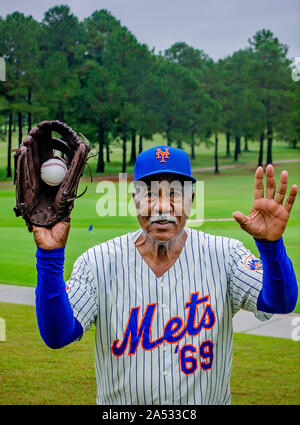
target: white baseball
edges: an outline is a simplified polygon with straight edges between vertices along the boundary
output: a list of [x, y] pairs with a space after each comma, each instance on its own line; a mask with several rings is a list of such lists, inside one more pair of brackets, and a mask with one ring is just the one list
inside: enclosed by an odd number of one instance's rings
[[55, 158], [46, 161], [42, 164], [41, 169], [41, 177], [43, 181], [47, 184], [51, 186], [57, 186], [61, 183], [65, 176], [67, 171], [67, 168], [65, 164], [62, 160]]

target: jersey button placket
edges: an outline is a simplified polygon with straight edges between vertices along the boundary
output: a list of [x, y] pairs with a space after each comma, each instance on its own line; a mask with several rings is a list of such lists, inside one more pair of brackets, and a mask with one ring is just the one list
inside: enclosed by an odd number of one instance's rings
[[164, 288], [164, 277], [163, 275], [160, 279], [160, 280], [159, 284], [161, 288]]
[[[163, 330], [165, 325], [168, 320], [168, 307], [166, 303], [168, 300], [166, 299], [167, 295], [165, 277], [161, 276], [159, 284], [161, 289], [160, 292], [160, 300], [161, 333]], [[164, 341], [161, 347], [160, 352], [162, 369], [163, 381], [164, 382], [163, 386], [164, 390], [168, 391], [169, 386], [169, 382], [168, 361], [168, 357], [166, 352], [169, 350], [168, 343]], [[167, 392], [164, 396], [162, 392], [162, 404], [168, 404], [169, 402], [167, 399]]]

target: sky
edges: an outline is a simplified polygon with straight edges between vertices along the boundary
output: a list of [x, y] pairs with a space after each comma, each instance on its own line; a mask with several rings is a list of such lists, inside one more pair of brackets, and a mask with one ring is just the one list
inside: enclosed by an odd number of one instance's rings
[[7, 14], [17, 11], [33, 16], [36, 20], [41, 21], [46, 10], [58, 4], [66, 4], [70, 6], [71, 11], [81, 20], [91, 15], [94, 10], [107, 9], [133, 33], [139, 42], [147, 44], [150, 49], [155, 48], [155, 52], [163, 51], [176, 42], [182, 41], [196, 48], [201, 49], [212, 58], [216, 60], [223, 58], [248, 45], [248, 40], [258, 31], [264, 28], [271, 30], [281, 43], [287, 44], [289, 48], [288, 57], [300, 57], [300, 0], [156, 0], [67, 0], [63, 1], [47, 0], [0, 0], [0, 15], [4, 18]]

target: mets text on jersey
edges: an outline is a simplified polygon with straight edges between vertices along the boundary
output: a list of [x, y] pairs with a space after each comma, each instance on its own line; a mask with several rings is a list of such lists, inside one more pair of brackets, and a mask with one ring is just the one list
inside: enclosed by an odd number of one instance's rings
[[[208, 304], [209, 299], [209, 295], [199, 298], [199, 291], [191, 294], [189, 302], [184, 305], [188, 312], [187, 320], [185, 326], [181, 317], [172, 317], [166, 324], [161, 337], [153, 341], [151, 339], [151, 328], [157, 306], [157, 303], [147, 305], [147, 306], [140, 324], [139, 321], [140, 306], [131, 309], [122, 341], [119, 345], [119, 340], [114, 341], [111, 348], [112, 352], [115, 356], [123, 356], [129, 343], [128, 355], [134, 355], [140, 344], [144, 350], [151, 350], [165, 342], [172, 344], [178, 343], [187, 333], [191, 336], [196, 336], [204, 329], [211, 329], [214, 325], [216, 320], [214, 312], [210, 304]], [[200, 345], [200, 353], [201, 357], [205, 358], [209, 357], [209, 362], [202, 362], [200, 366], [204, 369], [211, 368], [213, 344], [210, 340]], [[205, 305], [204, 311], [198, 324], [195, 324], [197, 308], [201, 303]], [[193, 352], [197, 351], [193, 345], [186, 345], [181, 350], [181, 357], [187, 351]], [[189, 369], [185, 368], [181, 370], [185, 373], [192, 373], [193, 367]]]

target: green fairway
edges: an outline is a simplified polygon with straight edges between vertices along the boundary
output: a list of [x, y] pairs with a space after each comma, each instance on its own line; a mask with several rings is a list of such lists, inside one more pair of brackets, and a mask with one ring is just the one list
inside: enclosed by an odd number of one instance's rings
[[[213, 170], [197, 171], [201, 165], [207, 167], [213, 165], [212, 156], [212, 147], [208, 148], [201, 144], [196, 150], [197, 157], [194, 163], [194, 174], [198, 180], [204, 181], [204, 219], [225, 218], [230, 218], [233, 211], [238, 210], [248, 214], [252, 205], [253, 193], [253, 177], [256, 165], [254, 161], [257, 155], [254, 151], [243, 154], [244, 165], [235, 168], [223, 169], [219, 175], [215, 175]], [[88, 191], [83, 197], [75, 201], [75, 207], [72, 213], [71, 230], [66, 250], [65, 273], [66, 280], [70, 275], [73, 264], [77, 257], [87, 249], [94, 245], [138, 228], [137, 218], [133, 216], [120, 216], [119, 211], [120, 202], [119, 195], [119, 184], [115, 184], [115, 193], [109, 198], [115, 202], [117, 216], [98, 217], [96, 206], [101, 194], [96, 192], [99, 181], [99, 175], [94, 175], [94, 180], [92, 183], [86, 175], [80, 183], [79, 192], [88, 186]], [[1, 270], [0, 283], [35, 286], [36, 282], [35, 255], [35, 246], [32, 235], [27, 230], [22, 219], [16, 217], [12, 210], [15, 205], [15, 191], [11, 180], [0, 181], [0, 228], [1, 232], [0, 259]], [[284, 240], [288, 254], [293, 262], [298, 280], [300, 276], [300, 258], [299, 253], [300, 231], [300, 195], [298, 197], [292, 211], [289, 222], [284, 235]], [[191, 226], [208, 233], [231, 237], [242, 241], [254, 254], [258, 254], [253, 238], [246, 233], [233, 221], [207, 221], [200, 228], [192, 221]], [[274, 147], [274, 160], [286, 161], [275, 166], [276, 178], [278, 182], [282, 170], [287, 169], [289, 173], [289, 184], [300, 183], [300, 169], [299, 162], [290, 162], [291, 159], [298, 160], [299, 150], [291, 149], [284, 144], [278, 142]], [[121, 151], [116, 149], [112, 155], [116, 157], [116, 164], [119, 164]], [[221, 155], [225, 147], [223, 138], [221, 138], [220, 147]], [[300, 312], [300, 301], [297, 306], [295, 311]], [[88, 231], [89, 225], [93, 225], [93, 231]], [[222, 158], [222, 164], [230, 160]], [[163, 142], [161, 138], [155, 142]], [[154, 142], [146, 142], [148, 146]], [[258, 147], [253, 144], [249, 147]], [[2, 145], [2, 156], [4, 154]]]
[[[94, 342], [95, 328], [93, 327], [86, 333], [80, 342], [75, 342], [59, 350], [51, 350], [43, 343], [37, 327], [34, 307], [4, 303], [0, 303], [0, 316], [4, 318], [6, 322], [7, 341], [0, 343], [0, 405], [33, 404], [45, 405], [55, 404], [59, 405], [96, 404], [96, 387], [94, 367]], [[233, 372], [231, 382], [232, 404], [239, 404], [252, 405], [287, 404], [294, 405], [299, 404], [299, 344], [293, 341], [277, 338], [240, 334], [234, 334]]]

